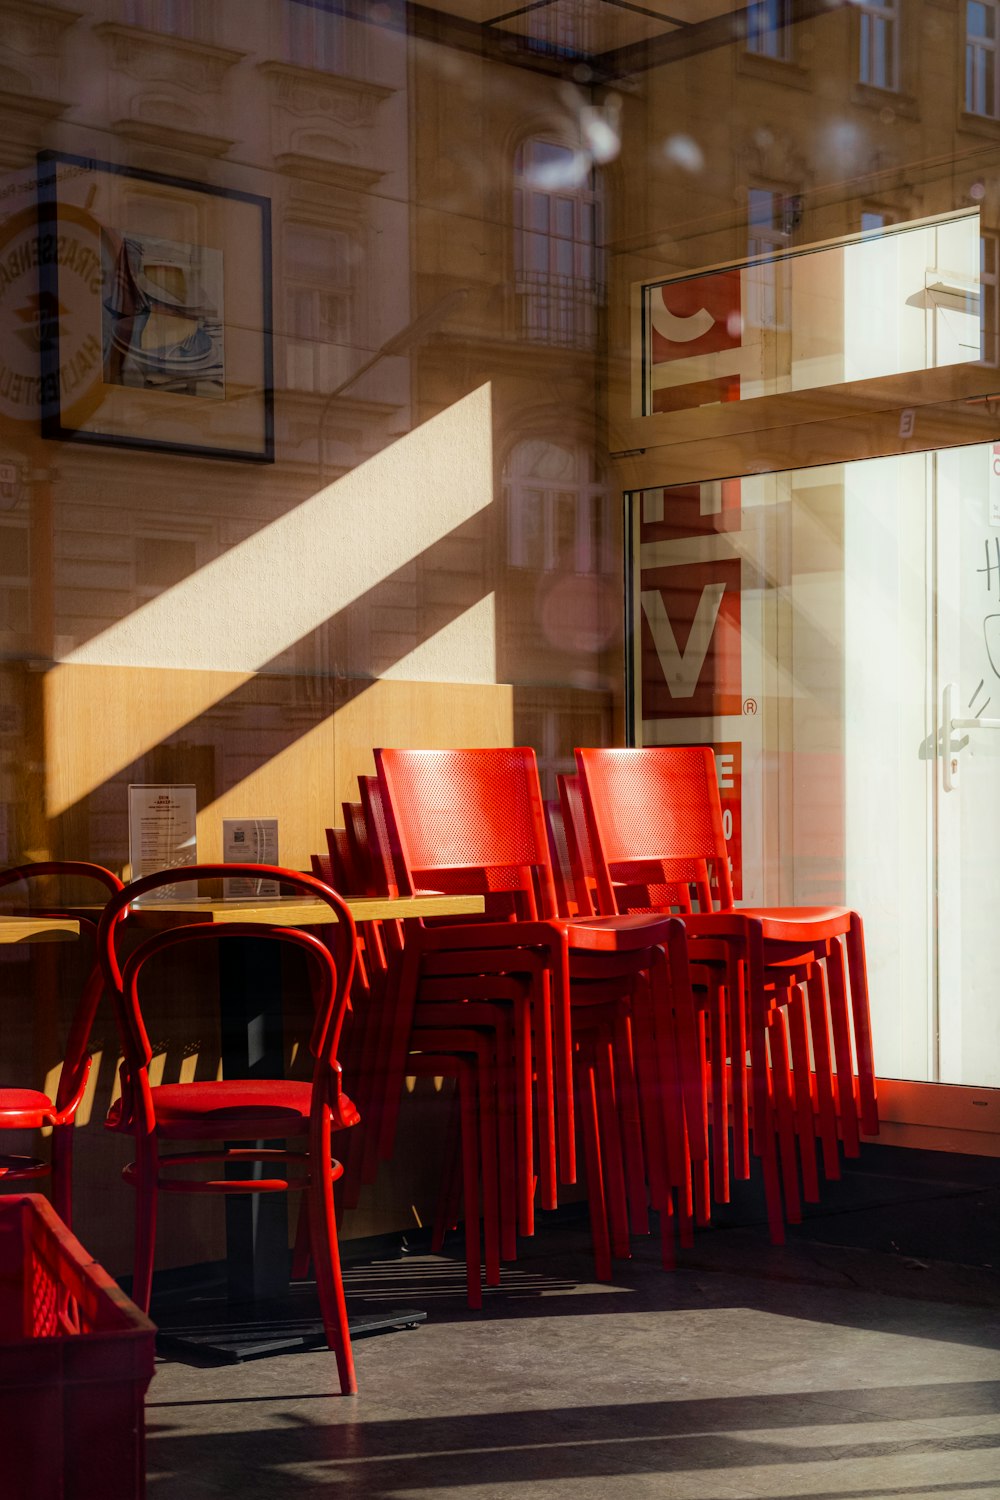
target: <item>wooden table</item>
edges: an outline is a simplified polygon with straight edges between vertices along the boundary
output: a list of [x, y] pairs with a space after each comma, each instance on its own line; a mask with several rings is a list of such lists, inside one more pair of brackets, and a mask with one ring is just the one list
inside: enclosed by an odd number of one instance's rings
[[[226, 1197], [228, 1300], [233, 1313], [206, 1307], [194, 1326], [187, 1307], [184, 1328], [164, 1327], [164, 1314], [158, 1313], [161, 1345], [236, 1360], [323, 1342], [322, 1325], [285, 1315], [281, 1305], [289, 1290], [288, 1210], [283, 1195], [246, 1194]], [[222, 1064], [224, 1076], [274, 1078], [282, 1075], [284, 1052], [280, 952], [274, 943], [220, 944], [219, 977]], [[144, 926], [165, 927], [199, 921], [222, 925], [236, 923], [306, 927], [333, 924], [336, 914], [322, 901], [292, 896], [262, 899], [151, 900], [131, 906], [128, 921]], [[482, 896], [435, 895], [412, 897], [345, 897], [355, 922], [481, 914], [485, 904]], [[351, 1317], [352, 1333], [410, 1326], [425, 1319], [426, 1313], [415, 1309], [397, 1308]], [[255, 1303], [267, 1325], [244, 1310]]]
[[[146, 925], [209, 920], [214, 924], [243, 922], [298, 927], [332, 924], [336, 919], [332, 909], [321, 901], [298, 897], [279, 897], [262, 899], [147, 900], [136, 903], [129, 910], [129, 917]], [[356, 923], [378, 920], [402, 920], [414, 918], [478, 914], [484, 910], [484, 897], [468, 895], [426, 895], [411, 897], [353, 896], [343, 897]]]
[[15, 915], [0, 915], [0, 944], [13, 944], [66, 941], [78, 938], [80, 930], [79, 921], [66, 917], [35, 916], [28, 913]]

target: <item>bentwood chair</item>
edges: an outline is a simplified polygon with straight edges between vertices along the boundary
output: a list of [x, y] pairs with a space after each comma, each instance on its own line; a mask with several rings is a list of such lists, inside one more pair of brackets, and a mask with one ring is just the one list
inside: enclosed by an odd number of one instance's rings
[[841, 907], [735, 908], [713, 754], [705, 747], [653, 747], [641, 749], [582, 749], [575, 753], [585, 797], [601, 903], [604, 910], [632, 909], [637, 879], [648, 889], [681, 859], [699, 862], [698, 912], [682, 915], [696, 957], [700, 943], [722, 941], [738, 965], [730, 968], [729, 1052], [735, 1103], [740, 1109], [745, 1045], [750, 1050], [754, 1149], [763, 1160], [772, 1238], [780, 1242], [784, 1233], [776, 1154], [776, 1126], [787, 1217], [794, 1221], [801, 1212], [793, 1143], [798, 1138], [806, 1199], [818, 1197], [815, 1150], [817, 1128], [827, 1177], [838, 1175], [837, 1114], [845, 1154], [857, 1155], [860, 1130], [876, 1134], [878, 1121], [862, 923], [858, 914]]
[[[121, 1095], [108, 1114], [108, 1129], [133, 1136], [137, 1155], [122, 1174], [136, 1191], [133, 1299], [145, 1312], [149, 1309], [159, 1194], [241, 1194], [300, 1190], [306, 1194], [312, 1253], [322, 1317], [329, 1346], [336, 1356], [342, 1394], [357, 1392], [339, 1258], [333, 1188], [343, 1169], [331, 1153], [333, 1135], [358, 1123], [358, 1111], [342, 1089], [338, 1048], [356, 957], [356, 929], [348, 906], [330, 887], [309, 875], [263, 865], [207, 864], [184, 869], [184, 882], [239, 876], [278, 880], [283, 888], [329, 907], [332, 949], [307, 931], [260, 923], [197, 921], [144, 935], [124, 956], [123, 919], [136, 899], [178, 882], [177, 869], [158, 872], [131, 883], [108, 903], [99, 926], [98, 945], [105, 982], [115, 1003], [124, 1057]], [[231, 1078], [154, 1085], [150, 1077], [153, 1052], [142, 1010], [149, 970], [170, 971], [164, 957], [181, 949], [198, 949], [249, 941], [273, 944], [303, 960], [314, 1012], [308, 1046], [313, 1059], [312, 1080]], [[187, 1168], [221, 1165], [207, 1176], [191, 1177]], [[261, 1141], [284, 1138], [284, 1147], [263, 1147]], [[257, 1163], [263, 1164], [266, 1175], [253, 1175]]]
[[[54, 1099], [41, 1090], [0, 1083], [0, 1130], [23, 1131], [52, 1127], [51, 1160], [0, 1154], [0, 1183], [45, 1176], [51, 1172], [53, 1202], [59, 1216], [68, 1227], [72, 1220], [72, 1158], [75, 1118], [86, 1090], [92, 1059], [87, 1047], [104, 984], [95, 955], [74, 1007]], [[46, 861], [10, 868], [0, 872], [0, 888], [26, 887], [29, 908], [34, 915], [71, 915], [80, 923], [81, 937], [93, 943], [97, 927], [76, 904], [80, 896], [88, 903], [94, 899], [95, 886], [100, 888], [100, 903], [123, 887], [117, 877], [99, 865], [76, 861]], [[74, 884], [74, 905], [71, 913], [67, 901], [67, 881]]]

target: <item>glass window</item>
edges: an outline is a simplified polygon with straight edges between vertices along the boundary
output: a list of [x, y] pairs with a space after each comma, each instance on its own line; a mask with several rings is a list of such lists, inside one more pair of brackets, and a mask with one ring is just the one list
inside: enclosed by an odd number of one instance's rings
[[607, 518], [606, 490], [603, 484], [594, 480], [585, 450], [568, 448], [540, 439], [529, 439], [518, 444], [511, 457], [506, 478], [509, 524], [508, 558], [512, 567], [547, 572], [572, 571], [580, 575], [599, 571], [605, 555]]
[[784, 250], [795, 215], [794, 201], [777, 189], [757, 185], [748, 194], [748, 248], [755, 259], [721, 270], [647, 283], [642, 288], [644, 411], [651, 414], [758, 397], [978, 360], [980, 347], [980, 259], [994, 252], [981, 246], [979, 215], [975, 212], [916, 227], [890, 226], [877, 206], [861, 214], [861, 227], [871, 232], [841, 244], [808, 250]]
[[1000, 235], [993, 231], [982, 233], [980, 240], [980, 300], [981, 359], [984, 364], [995, 366], [1000, 362], [1000, 352], [998, 345], [998, 318], [1000, 314], [1000, 297], [997, 290], [1000, 285]]
[[126, 23], [148, 30], [189, 39], [206, 38], [210, 22], [210, 13], [204, 6], [201, 0], [124, 0], [124, 19]]
[[293, 225], [286, 233], [286, 301], [288, 325], [287, 366], [289, 387], [296, 390], [327, 390], [346, 377], [345, 352], [351, 343], [357, 255], [353, 237], [346, 231]]
[[[282, 9], [284, 55], [286, 60], [299, 66], [334, 73], [349, 72], [348, 21], [342, 12], [299, 0], [292, 0]], [[365, 27], [355, 27], [355, 33], [364, 33]], [[353, 54], [356, 37], [352, 34], [351, 39]], [[358, 59], [352, 55], [351, 60], [356, 63]]]
[[899, 90], [899, 17], [898, 0], [868, 0], [859, 5], [859, 79], [861, 83], [886, 90]]
[[748, 191], [748, 256], [752, 259], [766, 256], [748, 271], [748, 296], [747, 317], [750, 324], [757, 328], [777, 328], [786, 326], [786, 274], [782, 260], [773, 257], [788, 245], [790, 238], [790, 210], [791, 196], [783, 190], [770, 187], [751, 186]]
[[604, 286], [598, 260], [600, 197], [594, 172], [586, 155], [566, 146], [536, 139], [525, 142], [516, 153], [514, 179], [514, 259], [520, 335], [527, 340], [567, 346], [589, 347], [595, 340], [598, 308], [604, 301]]
[[1000, 111], [998, 100], [997, 0], [968, 0], [966, 7], [965, 90], [965, 110], [989, 118], [997, 118]]
[[5, 522], [0, 527], [0, 634], [10, 632], [24, 635], [30, 628], [30, 590], [29, 531], [26, 522]]
[[748, 7], [746, 49], [755, 55], [786, 61], [791, 59], [790, 0], [757, 0]]

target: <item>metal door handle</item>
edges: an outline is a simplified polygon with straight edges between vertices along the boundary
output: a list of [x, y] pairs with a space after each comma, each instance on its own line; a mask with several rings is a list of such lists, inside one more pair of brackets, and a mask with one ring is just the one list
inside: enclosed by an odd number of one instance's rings
[[1000, 719], [957, 717], [952, 714], [952, 707], [957, 698], [959, 690], [957, 683], [949, 683], [944, 686], [942, 694], [942, 731], [941, 735], [942, 781], [944, 792], [955, 790], [958, 776], [958, 762], [957, 753], [963, 745], [952, 746], [952, 736], [954, 732], [964, 733], [975, 729], [1000, 730]]

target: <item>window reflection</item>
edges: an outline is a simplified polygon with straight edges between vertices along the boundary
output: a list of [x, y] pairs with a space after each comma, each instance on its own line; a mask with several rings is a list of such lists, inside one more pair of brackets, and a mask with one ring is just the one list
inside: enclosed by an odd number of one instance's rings
[[966, 7], [965, 88], [965, 110], [989, 118], [998, 118], [998, 6], [995, 0], [968, 0]]
[[859, 12], [859, 82], [873, 87], [894, 91], [899, 89], [899, 33], [900, 25], [898, 0], [864, 0], [856, 6]]
[[604, 300], [603, 271], [599, 256], [601, 194], [588, 158], [580, 151], [546, 140], [534, 139], [524, 142], [516, 152], [514, 174], [514, 262], [520, 336], [526, 340], [566, 346], [587, 347], [594, 343], [597, 327], [597, 310]]
[[746, 47], [748, 51], [755, 55], [786, 61], [791, 59], [791, 25], [790, 0], [757, 0], [748, 7]]

